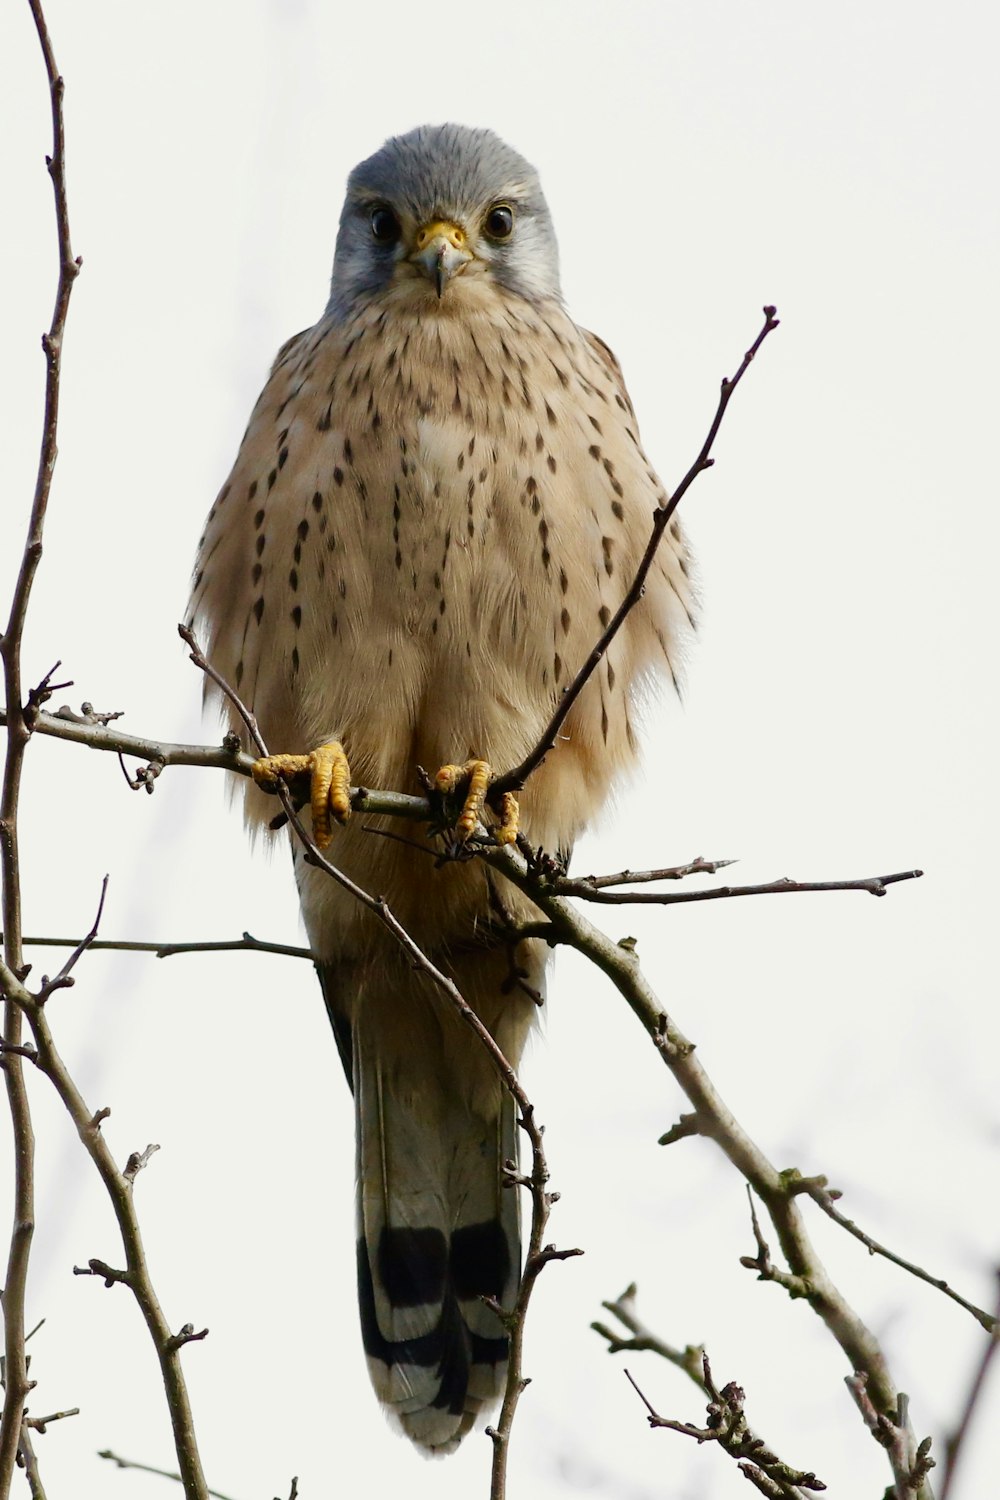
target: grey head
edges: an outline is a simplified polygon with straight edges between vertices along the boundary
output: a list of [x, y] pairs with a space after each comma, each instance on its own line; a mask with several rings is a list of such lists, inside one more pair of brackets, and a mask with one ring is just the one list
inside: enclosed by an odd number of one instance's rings
[[390, 287], [408, 282], [431, 310], [435, 299], [452, 298], [461, 284], [485, 278], [528, 300], [559, 299], [558, 250], [549, 212], [534, 168], [490, 130], [446, 124], [420, 127], [391, 139], [350, 174], [337, 239], [328, 314], [343, 321]]

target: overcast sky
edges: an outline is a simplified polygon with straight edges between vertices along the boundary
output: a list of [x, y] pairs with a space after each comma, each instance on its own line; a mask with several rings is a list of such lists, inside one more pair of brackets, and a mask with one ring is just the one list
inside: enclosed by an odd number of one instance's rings
[[[683, 708], [668, 702], [646, 725], [646, 774], [577, 855], [580, 872], [734, 856], [741, 879], [856, 877], [922, 866], [926, 877], [889, 894], [784, 897], [609, 915], [606, 931], [636, 936], [647, 973], [738, 1117], [778, 1164], [827, 1174], [868, 1231], [988, 1306], [1000, 1247], [997, 1183], [996, 796], [997, 21], [989, 6], [734, 0], [603, 4], [512, 0], [502, 7], [350, 6], [299, 0], [180, 0], [170, 5], [49, 0], [47, 13], [65, 77], [73, 248], [85, 258], [67, 333], [59, 464], [24, 654], [29, 682], [61, 658], [71, 700], [126, 711], [123, 728], [171, 740], [212, 738], [200, 718], [200, 684], [176, 637], [197, 538], [278, 344], [322, 312], [345, 175], [389, 133], [446, 118], [494, 127], [539, 166], [558, 230], [568, 308], [619, 354], [649, 452], [669, 487], [697, 453], [718, 395], [773, 300], [782, 319], [727, 416], [713, 471], [699, 479], [682, 507], [702, 571], [705, 619]], [[304, 1498], [364, 1491], [453, 1500], [488, 1493], [489, 1440], [478, 1434], [446, 1462], [424, 1463], [384, 1425], [362, 1367], [353, 1282], [352, 1112], [311, 970], [295, 960], [225, 953], [205, 959], [91, 955], [49, 1010], [58, 1041], [120, 1159], [153, 1140], [163, 1147], [136, 1187], [154, 1277], [170, 1321], [212, 1329], [184, 1355], [209, 1483], [236, 1500], [285, 1495], [294, 1472]], [[747, 1485], [723, 1455], [646, 1426], [640, 1403], [587, 1324], [633, 1278], [648, 1322], [673, 1343], [707, 1342], [716, 1376], [745, 1386], [750, 1419], [788, 1461], [817, 1471], [837, 1498], [881, 1494], [889, 1473], [846, 1396], [844, 1360], [810, 1312], [738, 1265], [753, 1244], [742, 1184], [707, 1141], [655, 1146], [684, 1103], [623, 1003], [573, 955], [561, 954], [525, 1080], [545, 1124], [557, 1206], [550, 1235], [587, 1253], [541, 1278], [527, 1345], [528, 1391], [513, 1435], [511, 1495], [724, 1500]], [[80, 935], [110, 872], [105, 936], [301, 940], [287, 859], [251, 855], [217, 773], [171, 770], [150, 797], [129, 792], [114, 759], [49, 742], [32, 745], [23, 801], [26, 930]], [[53, 1500], [170, 1495], [166, 1480], [109, 1471], [96, 1449], [173, 1467], [153, 1353], [127, 1293], [69, 1273], [91, 1255], [121, 1261], [107, 1200], [41, 1078], [36, 1080], [39, 1222], [29, 1303], [35, 1412], [83, 1407], [36, 1444]], [[34, 479], [54, 267], [46, 84], [26, 2], [6, 0], [0, 15], [0, 434], [5, 469], [0, 520], [0, 590], [9, 595]], [[820, 1253], [884, 1342], [920, 1435], [949, 1432], [981, 1345], [978, 1327], [960, 1309], [817, 1221]], [[704, 1405], [682, 1375], [644, 1355], [629, 1365], [661, 1412], [698, 1422]], [[956, 1496], [978, 1500], [990, 1487], [985, 1435], [1000, 1413], [989, 1391]]]

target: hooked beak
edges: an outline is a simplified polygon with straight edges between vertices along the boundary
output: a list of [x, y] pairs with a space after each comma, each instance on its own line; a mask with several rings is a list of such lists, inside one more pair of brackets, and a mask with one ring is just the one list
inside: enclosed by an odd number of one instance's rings
[[467, 246], [467, 235], [461, 227], [449, 221], [435, 221], [419, 227], [415, 239], [415, 247], [408, 259], [426, 276], [434, 282], [438, 297], [442, 297], [445, 287], [453, 276], [459, 274], [474, 257]]

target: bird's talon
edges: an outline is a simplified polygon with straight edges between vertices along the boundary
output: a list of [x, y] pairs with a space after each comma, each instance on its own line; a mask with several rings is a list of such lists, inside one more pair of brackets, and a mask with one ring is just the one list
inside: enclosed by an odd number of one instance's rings
[[[474, 834], [486, 804], [493, 772], [488, 762], [481, 759], [471, 759], [462, 766], [450, 764], [441, 767], [434, 778], [434, 788], [443, 798], [464, 792], [463, 806], [454, 824], [456, 841], [460, 845], [466, 843]], [[501, 824], [494, 830], [494, 837], [499, 844], [506, 845], [516, 841], [519, 824], [519, 812], [517, 798], [511, 793], [502, 793], [497, 809]]]
[[251, 769], [251, 774], [254, 781], [261, 790], [269, 794], [276, 794], [282, 782], [286, 784], [296, 776], [309, 769], [309, 756], [285, 754], [263, 757], [256, 760]]
[[511, 792], [503, 792], [500, 797], [497, 811], [501, 822], [494, 832], [495, 841], [502, 846], [516, 845], [519, 833], [519, 805], [516, 796]]
[[456, 841], [463, 845], [474, 833], [482, 811], [492, 773], [488, 763], [482, 760], [471, 759], [462, 766], [450, 764], [441, 767], [434, 778], [434, 787], [445, 798], [464, 791], [464, 799], [462, 808], [454, 824]]
[[260, 758], [254, 763], [251, 773], [256, 784], [265, 792], [276, 793], [281, 783], [289, 784], [299, 777], [309, 776], [310, 784], [310, 802], [315, 842], [320, 849], [327, 847], [332, 839], [331, 817], [344, 824], [350, 816], [350, 772], [348, 760], [341, 744], [334, 740], [305, 755], [281, 754]]

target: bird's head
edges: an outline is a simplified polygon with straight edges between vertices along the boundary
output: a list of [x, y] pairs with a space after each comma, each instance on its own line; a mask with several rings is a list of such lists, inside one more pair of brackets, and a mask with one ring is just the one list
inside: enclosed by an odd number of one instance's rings
[[392, 139], [351, 172], [336, 245], [329, 310], [336, 318], [348, 317], [388, 288], [411, 282], [415, 293], [444, 304], [460, 287], [485, 278], [531, 301], [559, 297], [558, 251], [549, 213], [535, 170], [491, 131], [447, 124], [421, 127]]

